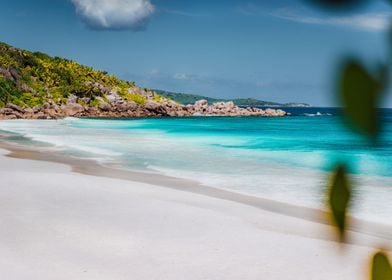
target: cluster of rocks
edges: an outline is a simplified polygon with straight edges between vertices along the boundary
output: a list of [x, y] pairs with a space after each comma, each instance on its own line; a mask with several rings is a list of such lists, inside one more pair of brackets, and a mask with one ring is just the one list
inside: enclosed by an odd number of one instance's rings
[[85, 97], [81, 98], [71, 94], [64, 105], [61, 100], [55, 101], [51, 99], [42, 106], [33, 108], [23, 108], [14, 104], [9, 104], [4, 108], [0, 109], [0, 119], [54, 119], [71, 116], [78, 117], [157, 117], [162, 116], [179, 117], [202, 116], [283, 116], [288, 114], [282, 110], [268, 109], [264, 110], [256, 108], [242, 108], [237, 106], [232, 102], [221, 102], [210, 105], [206, 100], [202, 100], [198, 101], [194, 104], [184, 105], [179, 104], [169, 99], [158, 96], [154, 92], [148, 91], [136, 87], [129, 89], [129, 93], [135, 96], [140, 96], [144, 102], [136, 103], [137, 102], [127, 100], [119, 95], [116, 90], [104, 89], [99, 90], [106, 93], [100, 97], [95, 97], [95, 106], [83, 105], [84, 104], [90, 104], [90, 99]]
[[273, 109], [265, 109], [265, 110], [258, 108], [253, 107], [249, 107], [243, 108], [235, 105], [232, 101], [228, 102], [219, 102], [209, 105], [207, 100], [199, 100], [193, 105], [189, 105], [185, 106], [192, 116], [267, 116], [271, 117], [286, 116], [287, 114], [285, 111], [278, 109], [277, 110]]

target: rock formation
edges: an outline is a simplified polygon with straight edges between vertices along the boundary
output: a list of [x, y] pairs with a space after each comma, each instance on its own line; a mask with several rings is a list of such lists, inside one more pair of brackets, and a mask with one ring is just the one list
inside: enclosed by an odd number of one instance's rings
[[33, 119], [53, 119], [71, 116], [76, 117], [155, 117], [159, 116], [176, 117], [205, 116], [283, 116], [287, 114], [283, 111], [270, 109], [264, 110], [253, 108], [242, 108], [237, 106], [232, 102], [218, 102], [210, 105], [207, 100], [199, 100], [193, 105], [182, 105], [153, 91], [140, 88], [133, 82], [122, 80], [104, 71], [99, 71], [87, 66], [81, 65], [74, 61], [57, 57], [52, 57], [44, 53], [22, 50], [0, 42], [0, 119], [16, 119], [20, 118]]
[[0, 109], [0, 119], [17, 119], [21, 118], [28, 119], [54, 119], [71, 116], [74, 117], [154, 117], [180, 117], [203, 116], [252, 116], [279, 117], [288, 115], [285, 111], [278, 109], [262, 109], [249, 107], [245, 108], [238, 107], [232, 102], [223, 102], [215, 103], [210, 105], [206, 100], [199, 100], [193, 105], [184, 105], [178, 104], [171, 100], [165, 98], [161, 98], [157, 102], [157, 94], [145, 92], [146, 100], [145, 104], [138, 104], [132, 101], [128, 101], [113, 92], [112, 94], [106, 96], [106, 100], [102, 99], [98, 99], [99, 103], [96, 107], [84, 105], [82, 104], [88, 104], [88, 100], [83, 100], [75, 96], [70, 96], [66, 104], [58, 104], [51, 100], [40, 107], [30, 108], [23, 108], [13, 104], [9, 104], [4, 108]]

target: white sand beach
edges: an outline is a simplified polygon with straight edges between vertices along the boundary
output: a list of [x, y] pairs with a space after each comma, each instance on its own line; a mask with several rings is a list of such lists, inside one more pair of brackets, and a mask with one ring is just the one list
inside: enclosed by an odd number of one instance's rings
[[370, 254], [379, 246], [387, 247], [392, 243], [385, 238], [378, 238], [371, 234], [351, 232], [351, 243], [343, 246], [334, 241], [330, 226], [300, 218], [281, 214], [242, 203], [188, 191], [124, 179], [107, 178], [100, 176], [86, 175], [72, 171], [71, 167], [64, 164], [7, 157], [8, 151], [1, 149], [0, 164], [1, 187], [0, 194], [0, 279], [15, 280], [19, 279], [44, 280], [61, 279], [123, 280], [169, 279], [173, 280], [230, 279], [293, 279], [312, 279], [327, 280], [368, 279], [367, 266]]

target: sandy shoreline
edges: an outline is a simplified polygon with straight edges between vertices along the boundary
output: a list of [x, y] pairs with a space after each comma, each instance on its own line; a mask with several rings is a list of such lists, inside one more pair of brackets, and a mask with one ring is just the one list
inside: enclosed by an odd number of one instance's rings
[[74, 159], [53, 153], [42, 153], [37, 149], [25, 148], [1, 142], [0, 171], [2, 179], [0, 203], [2, 210], [0, 234], [0, 276], [5, 279], [367, 279], [366, 264], [370, 253], [378, 246], [387, 247], [391, 245], [391, 228], [378, 225], [353, 221], [349, 244], [344, 245], [344, 250], [335, 241], [323, 212], [202, 186], [194, 182], [164, 176], [154, 173], [143, 173], [106, 168], [91, 161]]

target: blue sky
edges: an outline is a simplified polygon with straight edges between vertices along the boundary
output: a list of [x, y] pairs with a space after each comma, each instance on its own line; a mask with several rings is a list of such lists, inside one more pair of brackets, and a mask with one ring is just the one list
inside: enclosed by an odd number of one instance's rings
[[[340, 59], [349, 54], [356, 55], [372, 67], [375, 61], [384, 61], [387, 55], [387, 32], [388, 22], [392, 15], [391, 7], [386, 1], [374, 0], [369, 4], [349, 13], [338, 13], [326, 12], [303, 1], [289, 0], [259, 1], [223, 0], [210, 1], [167, 0], [14, 0], [2, 2], [0, 13], [0, 40], [25, 49], [46, 52], [52, 55], [66, 57], [96, 68], [108, 71], [123, 78], [136, 81], [140, 86], [181, 92], [194, 93], [215, 97], [250, 97], [280, 102], [301, 101], [325, 106], [334, 104], [333, 91], [333, 74]], [[386, 103], [392, 107], [392, 99], [390, 94]]]

